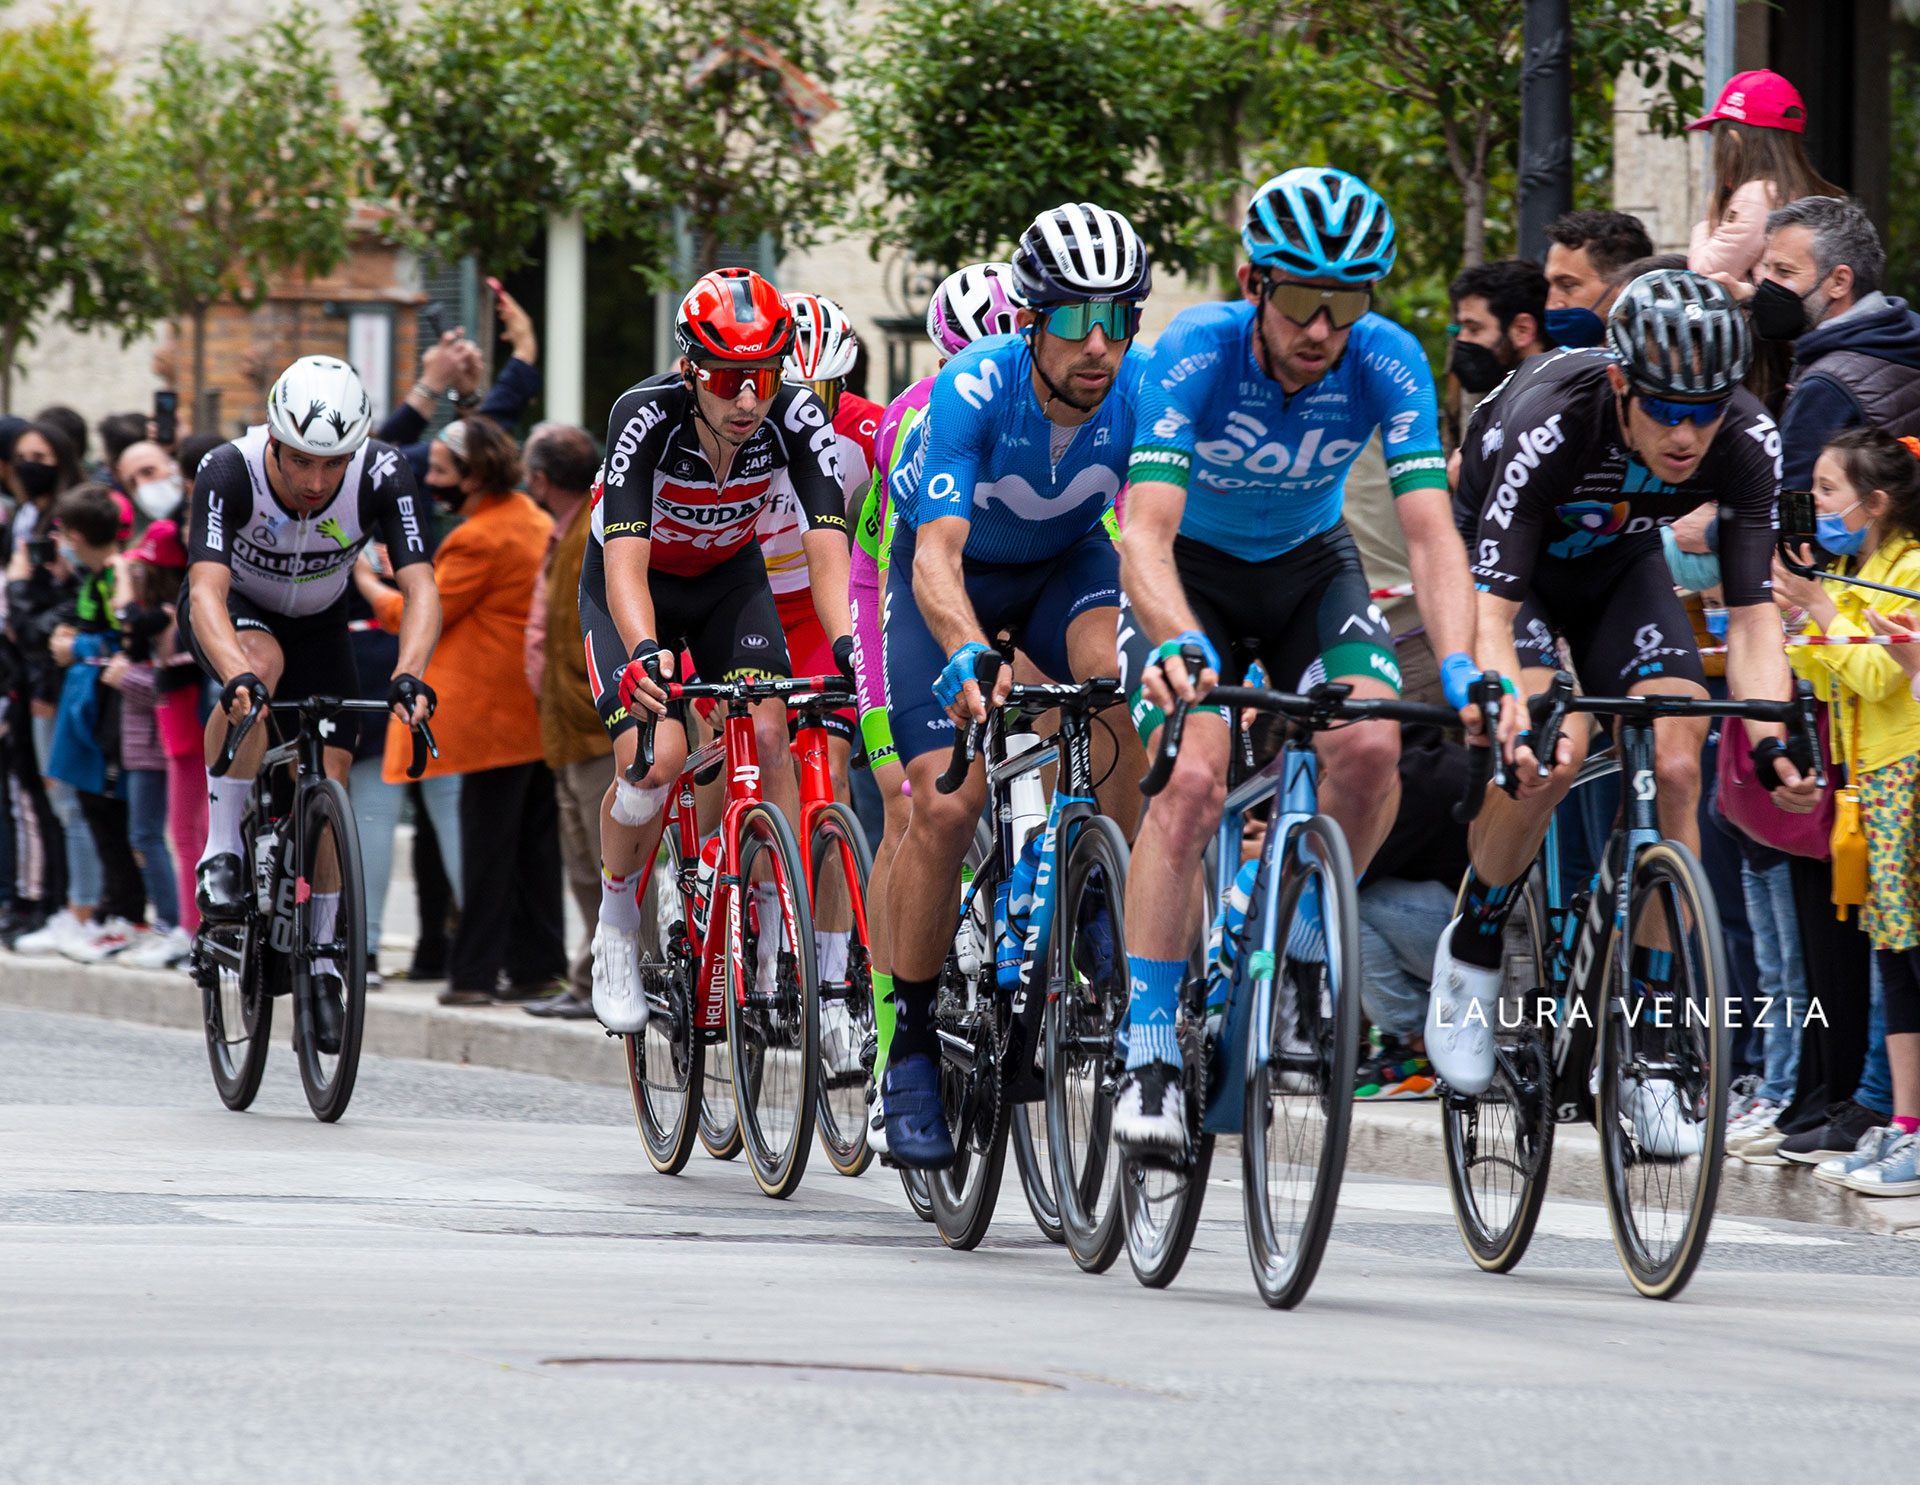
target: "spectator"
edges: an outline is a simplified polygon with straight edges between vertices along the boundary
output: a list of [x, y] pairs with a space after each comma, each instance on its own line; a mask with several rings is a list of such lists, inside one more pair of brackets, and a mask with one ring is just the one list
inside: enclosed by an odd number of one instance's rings
[[83, 416], [69, 406], [56, 404], [42, 409], [34, 415], [34, 421], [54, 427], [64, 434], [86, 479], [98, 479], [106, 477], [103, 470], [89, 469], [87, 460], [88, 446], [88, 430]]
[[517, 425], [543, 384], [537, 368], [538, 342], [530, 317], [494, 280], [489, 280], [496, 295], [501, 334], [514, 349], [484, 401], [477, 394], [484, 363], [478, 346], [464, 338], [461, 327], [447, 332], [423, 354], [420, 378], [374, 436], [399, 448], [414, 468], [416, 479], [424, 484], [428, 474], [430, 444], [426, 435], [447, 391], [452, 388], [462, 412], [470, 410], [491, 418], [508, 430]]
[[151, 439], [153, 432], [149, 418], [144, 414], [135, 412], [111, 415], [102, 419], [96, 426], [101, 438], [105, 457], [105, 467], [110, 471], [117, 468], [120, 457], [128, 447], [137, 442]]
[[1810, 490], [1817, 457], [1841, 430], [1865, 424], [1899, 436], [1920, 433], [1920, 318], [1901, 300], [1881, 292], [1886, 257], [1871, 221], [1857, 204], [1820, 195], [1793, 200], [1770, 215], [1760, 287], [1751, 302], [1755, 328], [1765, 338], [1794, 341], [1792, 383], [1781, 419], [1783, 487], [1790, 490]]
[[1547, 338], [1558, 346], [1579, 348], [1599, 345], [1604, 337], [1604, 317], [1616, 292], [1610, 276], [1624, 264], [1653, 254], [1653, 244], [1639, 218], [1612, 210], [1582, 210], [1566, 214], [1547, 227], [1550, 244], [1544, 271], [1548, 282], [1545, 329]]
[[1524, 360], [1552, 348], [1545, 336], [1547, 278], [1535, 262], [1516, 258], [1478, 265], [1465, 270], [1448, 286], [1452, 313], [1457, 325], [1449, 367], [1467, 393], [1483, 396]]
[[[612, 743], [592, 701], [580, 632], [578, 589], [592, 514], [588, 492], [599, 460], [593, 441], [583, 429], [545, 422], [532, 432], [525, 449], [529, 494], [553, 516], [555, 524], [544, 567], [536, 583], [526, 636], [525, 669], [537, 702], [545, 760], [555, 779], [563, 871], [586, 925], [597, 921], [600, 898], [599, 820], [602, 804], [615, 779]], [[571, 964], [569, 992], [557, 999], [528, 1005], [529, 1014], [575, 1019], [592, 1019], [590, 936]]]
[[1712, 129], [1712, 190], [1706, 216], [1692, 227], [1686, 267], [1722, 282], [1741, 298], [1749, 296], [1756, 284], [1770, 226], [1769, 214], [1786, 203], [1805, 197], [1841, 197], [1844, 193], [1817, 175], [1800, 141], [1806, 126], [1806, 112], [1800, 94], [1786, 78], [1765, 69], [1738, 73], [1725, 85], [1713, 110], [1688, 126], [1692, 130]]
[[207, 455], [227, 441], [215, 434], [196, 433], [188, 436], [178, 444], [177, 462], [183, 485], [190, 491], [194, 479]]
[[53, 424], [31, 423], [17, 433], [6, 473], [7, 488], [17, 503], [13, 520], [13, 531], [16, 544], [36, 534], [44, 535], [45, 515], [58, 495], [80, 484], [84, 476], [77, 457], [65, 434]]
[[117, 486], [129, 496], [146, 521], [176, 520], [187, 492], [175, 458], [158, 444], [144, 439], [126, 447], [115, 465], [113, 473]]
[[[561, 902], [558, 827], [553, 779], [544, 762], [537, 706], [523, 669], [526, 622], [553, 521], [515, 487], [521, 475], [517, 446], [491, 419], [475, 417], [449, 424], [432, 443], [426, 490], [464, 520], [441, 543], [434, 560], [445, 625], [427, 679], [440, 697], [435, 722], [442, 757], [427, 764], [433, 775], [461, 775], [461, 914], [441, 1003], [459, 1005], [529, 1001], [552, 993], [566, 966]], [[383, 587], [364, 566], [356, 569], [356, 580], [383, 627], [397, 632], [403, 605], [399, 594]], [[412, 753], [408, 730], [395, 722], [389, 729], [384, 778], [398, 784]], [[497, 985], [503, 968], [508, 982], [504, 992]]]

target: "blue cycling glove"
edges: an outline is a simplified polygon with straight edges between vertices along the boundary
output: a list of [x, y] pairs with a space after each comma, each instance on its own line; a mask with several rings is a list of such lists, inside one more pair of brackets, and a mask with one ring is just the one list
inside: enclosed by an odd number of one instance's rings
[[978, 655], [988, 653], [988, 646], [978, 642], [970, 642], [963, 645], [952, 654], [934, 682], [933, 691], [936, 699], [943, 708], [950, 707], [959, 698], [967, 681], [975, 679], [975, 660]]
[[1449, 705], [1458, 711], [1470, 704], [1469, 687], [1482, 676], [1482, 671], [1467, 653], [1453, 652], [1442, 658], [1439, 668], [1444, 694]]
[[[1204, 633], [1190, 630], [1184, 632], [1159, 646], [1155, 658], [1163, 663], [1168, 658], [1177, 655], [1182, 648], [1190, 645], [1200, 649], [1204, 654], [1206, 667], [1218, 674], [1222, 667], [1217, 651]], [[1197, 675], [1189, 678], [1197, 682]]]

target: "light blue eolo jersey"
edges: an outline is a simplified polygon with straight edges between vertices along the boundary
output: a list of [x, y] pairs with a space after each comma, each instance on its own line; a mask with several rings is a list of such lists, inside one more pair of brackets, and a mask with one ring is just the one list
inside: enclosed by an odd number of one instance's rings
[[1179, 313], [1154, 347], [1142, 392], [1129, 473], [1131, 483], [1160, 481], [1187, 489], [1181, 535], [1246, 561], [1272, 560], [1332, 527], [1340, 520], [1347, 471], [1376, 428], [1380, 428], [1391, 489], [1396, 497], [1418, 488], [1447, 489], [1432, 375], [1418, 342], [1406, 330], [1371, 312], [1353, 324], [1343, 355], [1323, 378], [1291, 395], [1263, 372], [1253, 354], [1255, 305], [1244, 300], [1198, 306]]
[[1031, 351], [1024, 335], [985, 336], [951, 359], [938, 374], [924, 419], [925, 443], [916, 455], [908, 453], [892, 489], [901, 520], [914, 530], [946, 515], [971, 521], [964, 557], [993, 564], [1035, 563], [1058, 556], [1100, 523], [1124, 481], [1136, 434], [1136, 410], [1148, 356], [1129, 347], [1116, 377], [1094, 417], [1076, 429], [1055, 463], [1051, 449], [1053, 425], [1044, 417], [1033, 387]]

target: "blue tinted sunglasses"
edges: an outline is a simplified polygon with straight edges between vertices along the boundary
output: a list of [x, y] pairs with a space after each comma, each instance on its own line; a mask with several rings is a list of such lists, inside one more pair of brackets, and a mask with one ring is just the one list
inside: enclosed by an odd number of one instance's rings
[[1730, 399], [1706, 403], [1665, 400], [1636, 394], [1636, 399], [1650, 417], [1664, 426], [1676, 427], [1691, 419], [1697, 426], [1706, 427], [1719, 420], [1726, 412]]
[[1138, 332], [1142, 312], [1137, 302], [1127, 301], [1078, 302], [1044, 310], [1046, 329], [1062, 340], [1083, 341], [1097, 325], [1110, 341], [1129, 340]]

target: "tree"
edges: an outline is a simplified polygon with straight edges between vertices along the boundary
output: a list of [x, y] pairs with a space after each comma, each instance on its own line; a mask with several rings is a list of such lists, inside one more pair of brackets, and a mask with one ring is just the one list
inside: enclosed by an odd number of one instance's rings
[[[1490, 185], [1493, 174], [1509, 161], [1519, 129], [1522, 0], [1307, 0], [1300, 10], [1311, 27], [1311, 41], [1328, 65], [1407, 105], [1409, 118], [1424, 115], [1438, 134], [1447, 166], [1460, 192], [1464, 264], [1486, 261]], [[1665, 97], [1652, 122], [1670, 133], [1699, 103], [1699, 72], [1673, 42], [1693, 24], [1689, 0], [1575, 0], [1572, 9], [1575, 94], [1608, 89], [1614, 76], [1629, 68]]]
[[348, 217], [357, 155], [314, 15], [296, 5], [220, 55], [211, 54], [197, 42], [175, 34], [162, 43], [155, 72], [140, 83], [128, 122], [106, 154], [97, 186], [99, 232], [137, 258], [150, 280], [156, 312], [191, 321], [194, 386], [202, 396], [194, 427], [204, 431], [206, 314], [213, 304], [227, 299], [252, 308], [265, 300], [273, 275], [298, 269], [313, 277], [331, 270], [349, 251]]
[[90, 25], [82, 14], [63, 10], [36, 24], [0, 30], [0, 412], [11, 412], [13, 372], [19, 347], [32, 343], [32, 324], [50, 309], [76, 329], [126, 322], [143, 286], [136, 274], [129, 276], [118, 254], [90, 252], [84, 223], [90, 158], [107, 137], [114, 120], [110, 70], [95, 53]]

